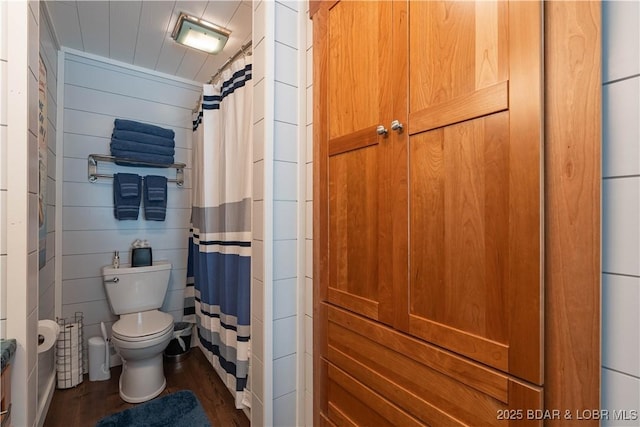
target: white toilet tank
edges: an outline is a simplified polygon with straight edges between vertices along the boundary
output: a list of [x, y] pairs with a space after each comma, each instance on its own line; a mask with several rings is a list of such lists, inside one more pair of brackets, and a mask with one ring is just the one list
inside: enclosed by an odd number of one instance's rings
[[155, 261], [152, 266], [140, 267], [130, 267], [130, 264], [123, 264], [118, 269], [110, 265], [102, 267], [103, 281], [107, 297], [113, 313], [117, 315], [141, 312], [160, 308], [163, 303], [168, 286], [172, 265], [167, 261]]

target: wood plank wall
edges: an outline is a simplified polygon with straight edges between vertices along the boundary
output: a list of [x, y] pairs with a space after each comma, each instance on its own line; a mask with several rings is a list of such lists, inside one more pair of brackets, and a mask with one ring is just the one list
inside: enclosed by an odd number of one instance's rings
[[[190, 213], [192, 124], [191, 111], [201, 93], [200, 87], [73, 54], [66, 52], [64, 82], [63, 198], [62, 263], [62, 316], [67, 317], [78, 311], [84, 312], [85, 338], [100, 334], [99, 325], [103, 320], [109, 328], [117, 318], [109, 309], [101, 278], [101, 267], [111, 263], [114, 250], [119, 250], [121, 263], [128, 263], [130, 245], [136, 239], [146, 239], [152, 244], [154, 259], [168, 259], [173, 265], [169, 287], [162, 310], [171, 313], [177, 321], [182, 320], [183, 292], [186, 281], [187, 247]], [[145, 221], [142, 207], [137, 221], [118, 221], [113, 218], [112, 179], [99, 179], [95, 184], [87, 180], [87, 156], [92, 153], [109, 154], [109, 143], [115, 117], [146, 122], [174, 130], [176, 147], [175, 161], [186, 163], [184, 187], [180, 188], [173, 183], [168, 183], [167, 217], [165, 222]], [[123, 172], [143, 175], [162, 175], [175, 179], [175, 170], [118, 166], [110, 163], [100, 163], [97, 170], [101, 173]]]

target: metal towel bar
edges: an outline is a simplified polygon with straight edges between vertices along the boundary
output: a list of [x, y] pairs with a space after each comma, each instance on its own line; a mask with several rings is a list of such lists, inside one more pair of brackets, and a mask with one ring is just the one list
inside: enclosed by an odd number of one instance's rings
[[168, 182], [175, 182], [177, 186], [182, 187], [184, 183], [184, 168], [187, 166], [183, 163], [164, 164], [138, 161], [133, 159], [121, 158], [106, 155], [94, 154], [90, 154], [88, 157], [88, 178], [91, 183], [96, 182], [98, 178], [113, 178], [113, 175], [107, 174], [101, 174], [97, 172], [98, 161], [102, 161], [114, 163], [117, 161], [120, 164], [124, 164], [129, 163], [133, 166], [147, 166], [151, 167], [176, 168], [176, 179], [168, 179]]

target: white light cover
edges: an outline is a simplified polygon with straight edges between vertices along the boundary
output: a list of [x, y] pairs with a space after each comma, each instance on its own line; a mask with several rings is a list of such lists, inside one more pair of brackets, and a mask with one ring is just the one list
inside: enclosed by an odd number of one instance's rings
[[214, 24], [195, 18], [189, 16], [185, 14], [181, 14], [172, 35], [175, 41], [181, 44], [212, 54], [217, 54], [223, 49], [228, 39], [230, 32]]
[[221, 50], [220, 45], [222, 44], [218, 38], [196, 31], [192, 29], [188, 29], [185, 33], [181, 43], [188, 46], [210, 53], [217, 53]]

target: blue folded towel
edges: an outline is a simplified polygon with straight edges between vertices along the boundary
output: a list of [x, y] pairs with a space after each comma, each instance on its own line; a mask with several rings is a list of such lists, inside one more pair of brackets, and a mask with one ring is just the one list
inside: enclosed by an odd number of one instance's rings
[[175, 147], [175, 142], [173, 138], [168, 138], [149, 134], [140, 132], [124, 130], [114, 129], [112, 133], [112, 138], [131, 141], [158, 146], [168, 147], [173, 148]]
[[163, 137], [173, 139], [175, 135], [174, 131], [170, 129], [166, 129], [158, 126], [147, 124], [129, 120], [119, 119], [115, 119], [114, 124], [115, 129], [133, 131], [140, 132]]
[[111, 149], [140, 152], [153, 154], [157, 154], [169, 156], [173, 156], [175, 152], [174, 148], [148, 144], [131, 141], [112, 138], [110, 145]]
[[119, 220], [137, 220], [139, 213], [139, 207], [142, 196], [141, 185], [141, 178], [138, 174], [118, 173], [114, 175], [113, 200], [114, 198], [114, 217]]
[[167, 196], [167, 178], [162, 176], [149, 175], [144, 178], [144, 204], [145, 220], [164, 221], [166, 216]]
[[141, 162], [147, 162], [156, 163], [164, 165], [169, 165], [174, 163], [174, 156], [169, 156], [157, 154], [140, 152], [125, 150], [120, 150], [112, 148], [111, 151], [112, 156], [118, 157], [122, 159], [129, 159], [134, 161], [134, 162], [120, 162], [116, 161], [116, 164], [134, 165], [136, 161]]

